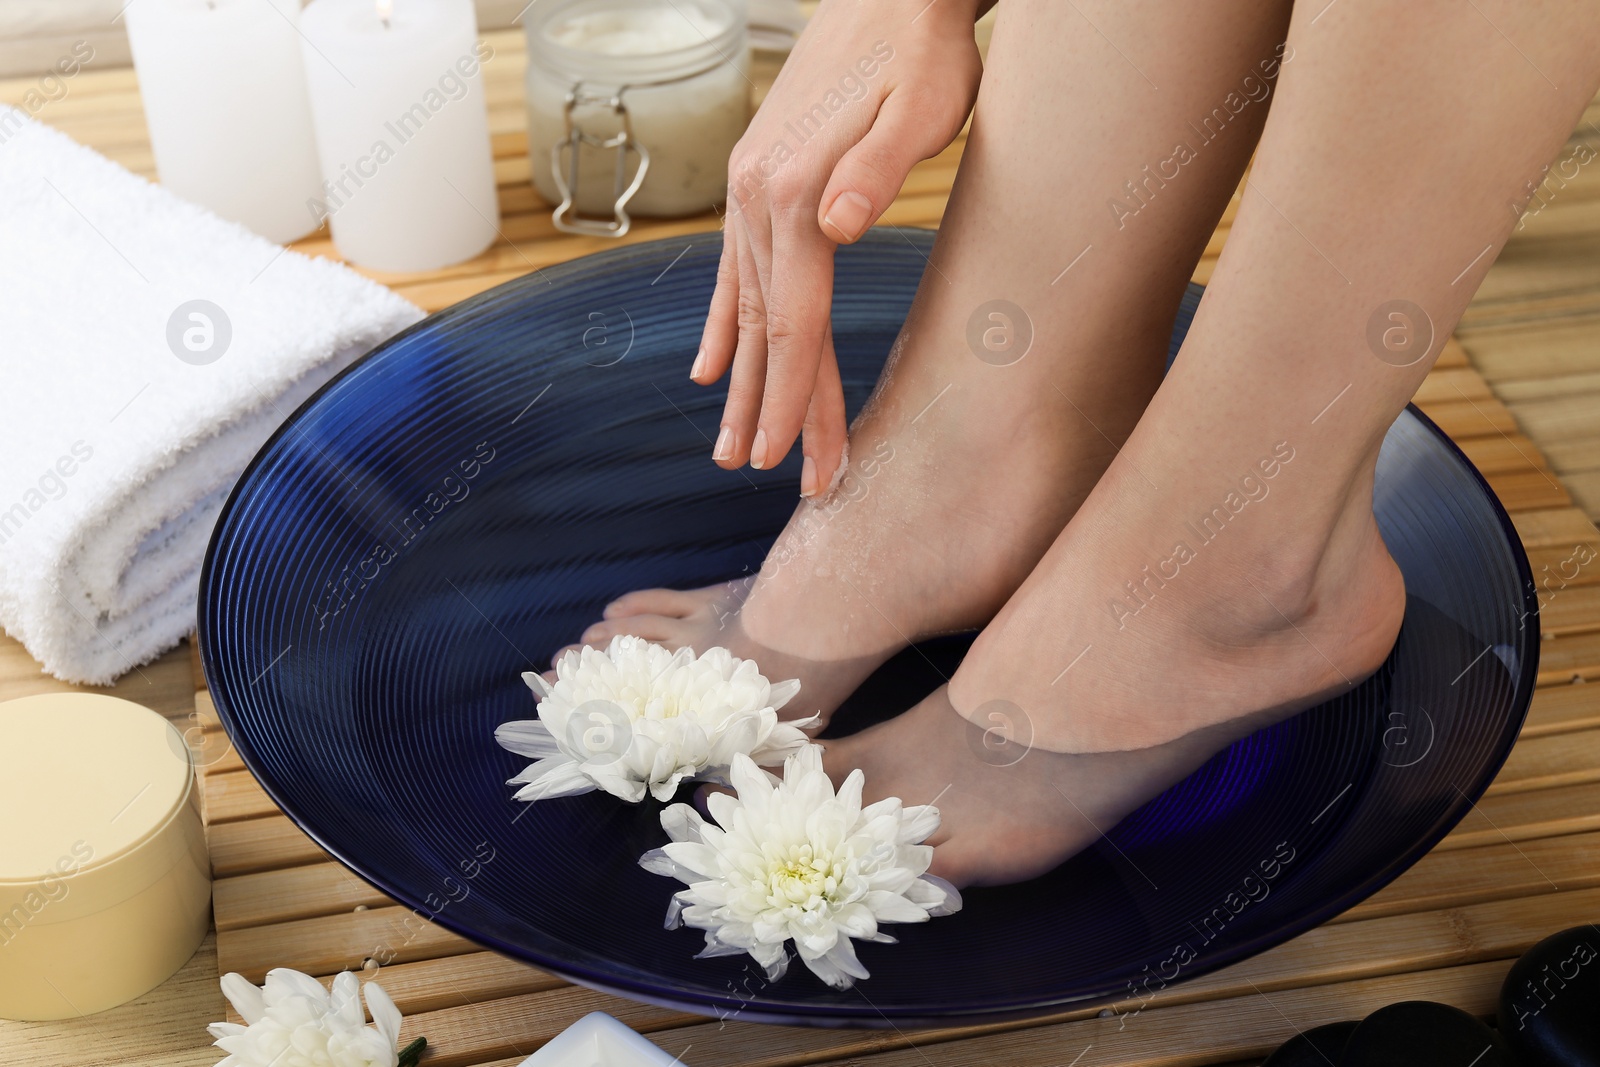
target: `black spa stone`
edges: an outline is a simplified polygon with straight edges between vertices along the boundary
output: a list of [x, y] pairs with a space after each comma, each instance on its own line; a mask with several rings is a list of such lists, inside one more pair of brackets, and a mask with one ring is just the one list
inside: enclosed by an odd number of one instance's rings
[[1337, 1065], [1350, 1036], [1360, 1024], [1356, 1020], [1318, 1026], [1299, 1034], [1282, 1045], [1265, 1061], [1262, 1067], [1326, 1067], [1330, 1064]]
[[1498, 1021], [1500, 1030], [1525, 1067], [1600, 1067], [1600, 931], [1593, 926], [1582, 926], [1559, 932], [1539, 942], [1511, 967], [1501, 989]]
[[1351, 1033], [1336, 1067], [1512, 1067], [1513, 1061], [1500, 1036], [1480, 1020], [1453, 1006], [1425, 1001], [1408, 1001], [1390, 1005], [1373, 1012]]

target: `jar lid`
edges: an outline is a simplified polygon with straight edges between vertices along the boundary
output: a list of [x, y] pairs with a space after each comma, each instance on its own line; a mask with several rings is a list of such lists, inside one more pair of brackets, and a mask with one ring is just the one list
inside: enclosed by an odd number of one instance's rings
[[0, 883], [34, 883], [45, 877], [79, 873], [114, 861], [154, 837], [189, 798], [193, 779], [192, 758], [180, 732], [163, 716], [131, 701], [89, 693], [53, 693], [0, 702], [0, 810], [15, 814], [0, 829]]
[[569, 80], [614, 85], [649, 85], [690, 77], [717, 66], [741, 59], [746, 49], [747, 0], [675, 0], [671, 6], [660, 5], [659, 0], [544, 0], [527, 15], [525, 27], [530, 67], [555, 73]]

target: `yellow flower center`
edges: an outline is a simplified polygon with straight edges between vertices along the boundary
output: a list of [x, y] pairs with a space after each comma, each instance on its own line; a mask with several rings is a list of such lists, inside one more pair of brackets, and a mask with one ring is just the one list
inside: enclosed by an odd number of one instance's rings
[[768, 878], [769, 902], [778, 906], [787, 904], [804, 905], [830, 897], [837, 889], [840, 868], [830, 857], [816, 855], [811, 844], [806, 843], [773, 850], [776, 854], [768, 854], [769, 874]]

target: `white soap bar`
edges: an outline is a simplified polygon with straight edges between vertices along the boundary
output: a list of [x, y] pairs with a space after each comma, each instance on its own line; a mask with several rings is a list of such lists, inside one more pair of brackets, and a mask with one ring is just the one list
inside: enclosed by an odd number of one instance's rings
[[668, 1053], [604, 1012], [595, 1011], [583, 1017], [547, 1043], [537, 1052], [522, 1062], [518, 1067], [675, 1067], [687, 1067], [683, 1060]]

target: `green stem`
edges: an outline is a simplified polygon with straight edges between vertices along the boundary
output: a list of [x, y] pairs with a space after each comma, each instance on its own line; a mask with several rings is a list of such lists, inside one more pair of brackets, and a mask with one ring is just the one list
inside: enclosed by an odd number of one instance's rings
[[425, 1037], [419, 1037], [401, 1050], [398, 1056], [398, 1067], [416, 1067], [421, 1055], [427, 1044]]

